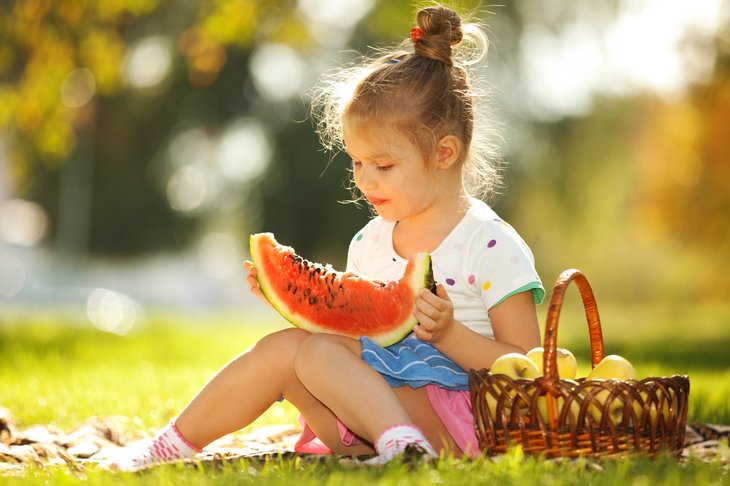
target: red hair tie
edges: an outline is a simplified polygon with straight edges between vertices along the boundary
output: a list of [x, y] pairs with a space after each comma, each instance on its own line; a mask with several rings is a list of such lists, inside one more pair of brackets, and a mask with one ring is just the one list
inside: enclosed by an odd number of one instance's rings
[[423, 38], [425, 34], [422, 29], [418, 27], [415, 27], [411, 29], [410, 34], [411, 39], [415, 44]]

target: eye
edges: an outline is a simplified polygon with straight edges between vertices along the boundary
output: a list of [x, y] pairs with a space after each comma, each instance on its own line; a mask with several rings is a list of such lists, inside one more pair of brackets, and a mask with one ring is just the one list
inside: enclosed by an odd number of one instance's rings
[[378, 168], [378, 170], [384, 172], [389, 170], [394, 166], [392, 165], [379, 165]]
[[353, 158], [352, 163], [352, 167], [355, 168], [359, 168], [362, 166], [362, 162], [358, 160], [354, 160]]

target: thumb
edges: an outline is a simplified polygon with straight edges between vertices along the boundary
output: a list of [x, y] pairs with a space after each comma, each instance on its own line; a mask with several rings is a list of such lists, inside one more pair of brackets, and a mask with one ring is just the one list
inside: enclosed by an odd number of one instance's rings
[[436, 293], [437, 296], [443, 299], [449, 299], [448, 293], [446, 292], [445, 287], [441, 284], [437, 284]]

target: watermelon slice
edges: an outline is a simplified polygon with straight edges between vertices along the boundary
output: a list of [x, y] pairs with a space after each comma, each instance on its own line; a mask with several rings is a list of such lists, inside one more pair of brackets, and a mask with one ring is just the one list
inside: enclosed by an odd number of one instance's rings
[[314, 333], [322, 332], [357, 338], [366, 336], [383, 347], [399, 341], [409, 333], [417, 322], [412, 313], [417, 292], [422, 288], [433, 289], [434, 285], [430, 254], [420, 253], [408, 263], [403, 277], [398, 281], [385, 282], [366, 278], [350, 272], [346, 273], [334, 271], [331, 266], [310, 262], [297, 255], [293, 248], [279, 244], [270, 232], [251, 235], [250, 242], [251, 258], [256, 268], [259, 285], [263, 293], [274, 308], [293, 325]]

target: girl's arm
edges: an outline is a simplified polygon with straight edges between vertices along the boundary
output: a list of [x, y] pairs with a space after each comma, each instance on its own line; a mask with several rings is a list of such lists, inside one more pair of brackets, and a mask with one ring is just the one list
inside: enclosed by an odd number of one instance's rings
[[415, 314], [420, 324], [416, 326], [415, 333], [420, 339], [431, 342], [437, 349], [449, 357], [465, 370], [485, 368], [490, 368], [492, 364], [499, 356], [512, 352], [525, 353], [532, 348], [541, 345], [540, 332], [532, 291], [525, 291], [509, 297], [490, 309], [489, 313], [495, 339], [481, 336], [453, 318], [453, 306], [443, 286], [439, 285], [435, 296], [429, 291], [421, 291], [417, 300]]

